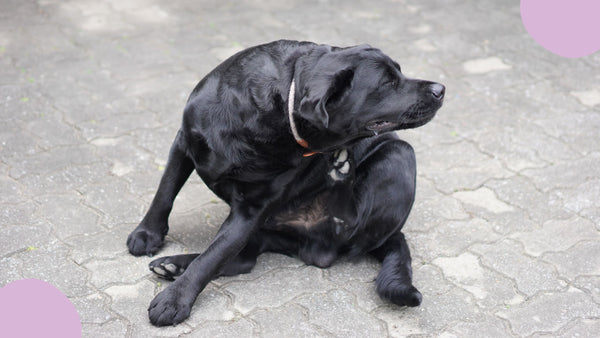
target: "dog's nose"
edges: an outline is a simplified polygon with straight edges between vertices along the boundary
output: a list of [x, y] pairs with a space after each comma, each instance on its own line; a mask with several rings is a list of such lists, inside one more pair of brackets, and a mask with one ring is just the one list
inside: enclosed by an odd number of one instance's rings
[[429, 86], [429, 90], [430, 89], [432, 95], [437, 99], [439, 100], [443, 99], [445, 92], [445, 86], [441, 85], [443, 84], [435, 83], [434, 83]]

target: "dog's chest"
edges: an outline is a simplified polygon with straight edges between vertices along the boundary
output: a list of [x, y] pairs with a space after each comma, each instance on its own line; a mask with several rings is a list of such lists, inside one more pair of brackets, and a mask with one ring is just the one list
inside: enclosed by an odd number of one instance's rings
[[330, 217], [329, 211], [326, 204], [328, 196], [328, 193], [321, 193], [310, 200], [300, 203], [291, 203], [275, 214], [273, 218], [273, 226], [280, 228], [292, 227], [301, 232], [309, 231], [322, 224], [327, 221]]

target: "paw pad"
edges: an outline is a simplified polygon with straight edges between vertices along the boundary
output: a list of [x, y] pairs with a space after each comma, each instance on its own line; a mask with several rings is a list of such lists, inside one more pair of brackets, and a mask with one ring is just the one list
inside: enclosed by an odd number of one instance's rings
[[333, 161], [332, 166], [334, 167], [330, 170], [329, 175], [333, 181], [341, 181], [347, 179], [351, 174], [351, 164], [349, 158], [349, 154], [347, 149], [340, 149], [333, 154]]
[[154, 273], [160, 277], [169, 280], [174, 280], [182, 274], [186, 270], [172, 263], [157, 263], [153, 262], [149, 265], [149, 269]]

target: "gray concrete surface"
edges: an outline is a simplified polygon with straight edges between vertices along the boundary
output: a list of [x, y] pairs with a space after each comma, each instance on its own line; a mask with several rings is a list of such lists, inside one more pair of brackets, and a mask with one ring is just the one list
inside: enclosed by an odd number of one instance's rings
[[[24, 278], [40, 278], [53, 284], [68, 296], [79, 312], [85, 337], [156, 336], [207, 337], [294, 337], [298, 336], [381, 337], [458, 337], [599, 336], [600, 321], [600, 53], [579, 59], [558, 58], [535, 43], [521, 25], [518, 1], [467, 0], [311, 1], [287, 0], [249, 1], [67, 0], [0, 0], [0, 286]], [[148, 322], [146, 308], [153, 296], [168, 284], [148, 272], [149, 257], [135, 258], [126, 253], [125, 239], [148, 207], [165, 164], [168, 149], [178, 127], [184, 102], [195, 83], [227, 56], [243, 48], [284, 37], [338, 45], [371, 43], [400, 62], [406, 75], [440, 81], [447, 85], [447, 102], [433, 122], [419, 129], [399, 133], [416, 148], [419, 168], [417, 201], [405, 229], [414, 257], [414, 281], [425, 297], [421, 307], [406, 309], [379, 300], [372, 283], [380, 266], [368, 257], [357, 262], [342, 261], [326, 271], [303, 265], [299, 260], [278, 255], [263, 255], [252, 274], [213, 281], [199, 297], [190, 319], [176, 327], [154, 328]], [[170, 220], [171, 230], [161, 254], [196, 252], [206, 247], [227, 213], [227, 206], [216, 198], [194, 177], [180, 194]]]

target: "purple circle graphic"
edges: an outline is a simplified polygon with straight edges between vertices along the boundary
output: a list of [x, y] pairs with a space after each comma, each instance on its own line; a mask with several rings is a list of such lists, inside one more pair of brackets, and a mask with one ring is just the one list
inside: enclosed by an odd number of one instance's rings
[[3, 337], [81, 337], [82, 331], [80, 319], [75, 307], [62, 292], [47, 282], [35, 279], [26, 279], [10, 283], [0, 289], [0, 325]]
[[600, 50], [600, 1], [596, 0], [521, 0], [520, 7], [522, 20], [525, 27], [534, 40], [548, 50], [560, 56], [573, 58], [586, 56]]

